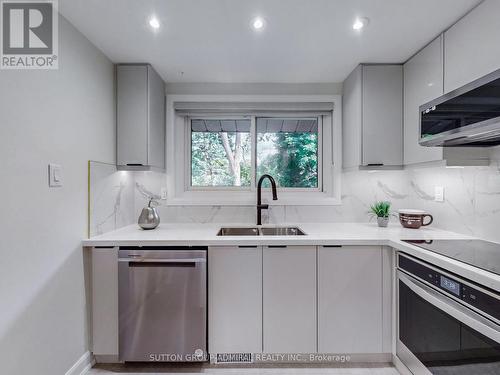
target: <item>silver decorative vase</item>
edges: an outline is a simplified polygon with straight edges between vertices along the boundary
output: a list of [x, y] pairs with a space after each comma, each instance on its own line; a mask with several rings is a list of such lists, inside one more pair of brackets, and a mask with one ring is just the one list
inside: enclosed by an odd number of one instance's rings
[[387, 227], [389, 222], [389, 217], [377, 217], [377, 222], [379, 227]]
[[160, 222], [160, 218], [157, 211], [155, 207], [151, 207], [151, 203], [153, 199], [150, 199], [148, 206], [143, 208], [138, 220], [138, 224], [142, 229], [146, 230], [150, 230], [154, 229], [158, 226]]

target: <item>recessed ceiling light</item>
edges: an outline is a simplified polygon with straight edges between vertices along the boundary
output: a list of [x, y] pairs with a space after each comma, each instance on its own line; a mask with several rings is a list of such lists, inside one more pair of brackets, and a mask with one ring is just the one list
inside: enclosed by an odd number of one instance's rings
[[264, 19], [260, 17], [257, 17], [253, 19], [251, 23], [252, 27], [256, 30], [260, 30], [264, 28], [265, 24], [265, 23]]
[[369, 19], [365, 17], [360, 17], [362, 18], [356, 18], [356, 19], [351, 27], [355, 30], [360, 30], [367, 26], [369, 22]]
[[160, 28], [160, 21], [154, 16], [153, 16], [149, 19], [149, 23], [150, 27], [156, 30]]

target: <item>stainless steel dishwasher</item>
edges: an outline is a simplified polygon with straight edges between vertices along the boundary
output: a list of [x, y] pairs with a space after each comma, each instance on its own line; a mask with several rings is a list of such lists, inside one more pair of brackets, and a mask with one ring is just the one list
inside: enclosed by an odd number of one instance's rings
[[119, 247], [119, 361], [156, 362], [174, 362], [205, 361], [207, 353], [207, 247]]

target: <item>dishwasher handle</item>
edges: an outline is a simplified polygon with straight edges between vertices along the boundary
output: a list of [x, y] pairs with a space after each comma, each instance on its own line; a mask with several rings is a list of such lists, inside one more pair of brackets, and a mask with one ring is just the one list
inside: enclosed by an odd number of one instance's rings
[[123, 258], [119, 258], [117, 262], [132, 263], [206, 263], [206, 258], [188, 258], [172, 259], [150, 258], [146, 258], [138, 256], [138, 257]]

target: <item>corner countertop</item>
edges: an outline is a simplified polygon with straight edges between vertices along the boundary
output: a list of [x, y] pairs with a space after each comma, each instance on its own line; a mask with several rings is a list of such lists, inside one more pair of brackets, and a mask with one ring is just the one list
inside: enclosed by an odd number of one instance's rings
[[147, 231], [141, 229], [135, 224], [82, 241], [83, 247], [151, 246], [225, 246], [258, 245], [374, 245], [387, 246], [414, 256], [498, 291], [500, 291], [500, 276], [401, 241], [404, 240], [470, 239], [473, 237], [430, 227], [422, 228], [417, 230], [404, 228], [397, 224], [393, 224], [386, 228], [380, 228], [374, 223], [282, 223], [278, 226], [297, 226], [305, 232], [306, 236], [233, 236], [221, 237], [216, 234], [221, 227], [253, 227], [252, 224], [181, 223], [166, 223], [153, 230]]

